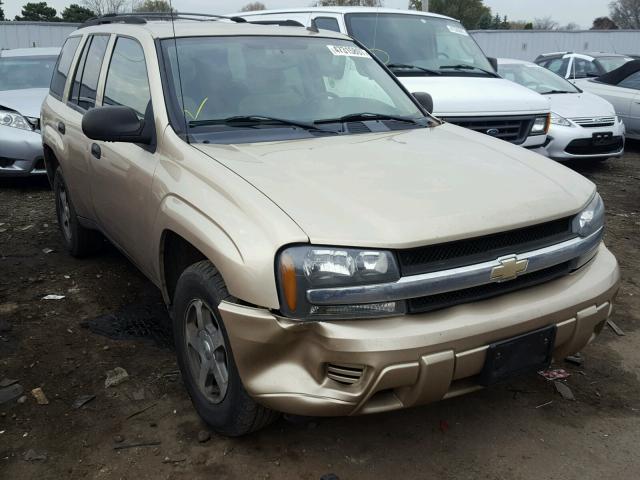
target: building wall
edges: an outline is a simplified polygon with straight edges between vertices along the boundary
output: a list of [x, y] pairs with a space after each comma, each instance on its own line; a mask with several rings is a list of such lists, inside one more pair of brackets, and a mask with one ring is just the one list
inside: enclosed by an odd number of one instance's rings
[[60, 47], [69, 33], [73, 32], [79, 24], [59, 22], [18, 22], [14, 21], [8, 22], [0, 22], [0, 49], [39, 47]]
[[532, 61], [540, 54], [561, 51], [588, 52], [586, 51], [632, 54], [640, 54], [640, 30], [574, 31], [497, 30], [471, 31], [471, 33], [486, 55], [492, 57], [513, 58]]

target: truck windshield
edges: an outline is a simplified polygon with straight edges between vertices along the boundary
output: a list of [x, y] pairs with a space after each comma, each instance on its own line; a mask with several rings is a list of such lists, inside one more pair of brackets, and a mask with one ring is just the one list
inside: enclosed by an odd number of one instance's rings
[[53, 71], [57, 58], [54, 56], [29, 56], [17, 57], [10, 57], [0, 58], [0, 91], [18, 89], [41, 88], [49, 88]]
[[408, 128], [424, 126], [430, 121], [390, 75], [366, 52], [350, 41], [330, 38], [255, 36], [214, 36], [171, 39], [162, 42], [170, 86], [170, 99], [174, 106], [175, 117], [185, 121], [190, 141], [222, 142], [241, 128], [243, 137], [255, 136], [270, 141], [267, 130], [275, 131], [278, 138], [284, 135], [288, 138], [324, 132], [333, 134], [346, 132], [342, 125], [348, 119], [358, 118], [362, 121], [380, 122], [395, 119], [395, 124]]
[[[349, 34], [364, 44], [399, 76], [431, 75], [425, 69], [436, 71], [439, 75], [456, 76], [493, 76], [494, 70], [480, 48], [459, 22], [441, 18], [423, 15], [380, 13], [379, 12], [346, 14], [345, 19]], [[406, 66], [418, 67], [412, 69]]]

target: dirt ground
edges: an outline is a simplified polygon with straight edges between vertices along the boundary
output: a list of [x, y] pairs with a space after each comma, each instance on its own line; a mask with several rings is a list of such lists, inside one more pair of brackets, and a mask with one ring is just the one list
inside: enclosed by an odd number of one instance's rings
[[[0, 405], [0, 479], [183, 479], [316, 479], [333, 472], [340, 480], [404, 478], [439, 479], [640, 479], [640, 237], [640, 144], [630, 144], [624, 159], [572, 167], [596, 182], [608, 208], [606, 241], [621, 263], [623, 280], [613, 319], [627, 336], [618, 336], [609, 328], [583, 353], [584, 365], [557, 364], [572, 373], [567, 382], [577, 400], [564, 400], [545, 379], [534, 374], [463, 397], [423, 407], [372, 416], [319, 419], [283, 419], [263, 431], [238, 440], [213, 435], [203, 443], [197, 438], [206, 428], [197, 417], [183, 388], [172, 350], [161, 330], [154, 329], [152, 319], [163, 316], [160, 293], [113, 247], [92, 258], [77, 261], [64, 252], [55, 219], [53, 198], [46, 181], [30, 180], [0, 182], [0, 378], [18, 379], [26, 397]], [[81, 326], [82, 321], [123, 309], [130, 316], [147, 320], [137, 327], [147, 338], [113, 340]], [[116, 367], [126, 368], [130, 379], [114, 387], [104, 388], [106, 372]], [[40, 406], [30, 392], [40, 386], [50, 402]], [[73, 403], [85, 394], [96, 396], [79, 409]], [[41, 300], [48, 294], [65, 295], [61, 300]]]

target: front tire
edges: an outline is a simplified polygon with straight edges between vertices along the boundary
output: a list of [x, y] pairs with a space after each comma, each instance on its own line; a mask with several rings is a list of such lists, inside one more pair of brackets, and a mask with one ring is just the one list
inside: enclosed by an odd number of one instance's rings
[[53, 186], [56, 204], [56, 213], [57, 219], [62, 235], [65, 248], [73, 257], [83, 257], [96, 252], [103, 243], [103, 238], [99, 232], [83, 227], [79, 221], [60, 168], [58, 167], [55, 172]]
[[234, 300], [227, 291], [221, 275], [209, 261], [200, 261], [187, 268], [180, 277], [177, 283], [173, 307], [174, 319], [173, 326], [178, 362], [185, 385], [197, 412], [216, 432], [229, 436], [241, 436], [264, 427], [277, 418], [277, 413], [258, 404], [249, 396], [243, 385], [236, 366], [225, 327], [217, 307], [222, 300]]

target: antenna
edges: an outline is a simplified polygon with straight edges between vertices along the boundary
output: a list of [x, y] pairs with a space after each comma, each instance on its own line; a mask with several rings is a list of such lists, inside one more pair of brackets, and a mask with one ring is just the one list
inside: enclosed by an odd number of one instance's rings
[[172, 29], [174, 42], [174, 46], [176, 57], [176, 65], [178, 72], [178, 78], [180, 93], [180, 101], [182, 109], [182, 114], [184, 122], [185, 134], [185, 139], [187, 143], [189, 143], [188, 128], [188, 124], [185, 113], [185, 107], [181, 76], [181, 71], [179, 63], [179, 58], [177, 46], [177, 42], [175, 30], [175, 25], [174, 18], [177, 12], [173, 9], [172, 4], [172, 0], [169, 0], [171, 19]]

